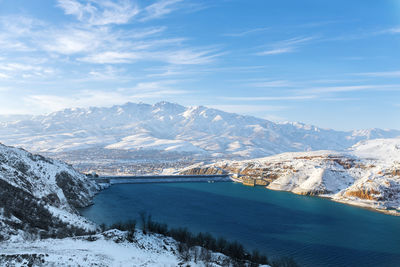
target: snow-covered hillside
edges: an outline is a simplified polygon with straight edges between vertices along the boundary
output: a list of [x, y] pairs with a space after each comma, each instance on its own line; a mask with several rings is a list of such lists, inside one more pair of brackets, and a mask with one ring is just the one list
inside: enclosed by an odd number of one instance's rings
[[[187, 266], [200, 267], [211, 266], [215, 267], [222, 266], [227, 266], [226, 263], [229, 258], [222, 254], [218, 253], [207, 252], [207, 260], [201, 257], [199, 252], [196, 261], [193, 257], [190, 261], [183, 261], [178, 250], [178, 244], [174, 239], [158, 235], [145, 235], [140, 231], [135, 232], [135, 242], [128, 242], [126, 237], [127, 233], [119, 230], [110, 230], [101, 234], [80, 237], [59, 239], [53, 239], [18, 242], [8, 242], [0, 243], [0, 266], [99, 266], [103, 267], [120, 266], [132, 266], [155, 267], [162, 266], [166, 267]], [[197, 247], [196, 249], [200, 250], [203, 248]]]
[[79, 215], [76, 209], [90, 204], [93, 196], [98, 190], [98, 186], [76, 171], [70, 166], [64, 163], [32, 154], [24, 150], [5, 146], [0, 143], [0, 240], [12, 238], [21, 238], [27, 235], [60, 237], [75, 233], [81, 233], [95, 230], [96, 226]]
[[289, 191], [299, 194], [315, 195], [328, 197], [338, 201], [394, 213], [400, 212], [400, 137], [391, 139], [380, 139], [363, 141], [342, 152], [325, 150], [321, 151], [285, 153], [268, 157], [242, 161], [221, 161], [214, 164], [197, 164], [180, 171], [183, 174], [201, 174], [230, 173], [234, 179], [249, 185], [263, 185], [270, 189]]
[[107, 108], [68, 109], [43, 116], [39, 116], [12, 122], [0, 122], [0, 141], [10, 145], [19, 146], [34, 152], [63, 152], [72, 150], [93, 148], [147, 150], [177, 152], [189, 152], [203, 156], [231, 158], [252, 158], [286, 152], [326, 149], [341, 150], [363, 140], [379, 138], [389, 138], [400, 136], [400, 131], [374, 129], [361, 131], [345, 132], [323, 129], [299, 123], [277, 123], [249, 116], [243, 116], [201, 106], [193, 107], [187, 107], [167, 102], [161, 102], [153, 105], [128, 103], [124, 105]]

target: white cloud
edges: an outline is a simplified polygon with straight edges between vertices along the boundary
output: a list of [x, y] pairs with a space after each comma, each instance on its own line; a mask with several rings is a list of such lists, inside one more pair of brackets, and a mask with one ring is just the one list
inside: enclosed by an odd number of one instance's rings
[[42, 71], [43, 69], [42, 67], [30, 65], [18, 63], [0, 63], [0, 70], [7, 71]]
[[31, 36], [32, 31], [44, 26], [45, 24], [41, 21], [29, 17], [19, 16], [12, 16], [0, 16], [0, 51], [9, 52], [9, 51], [14, 52], [25, 52], [34, 51], [35, 48], [29, 40]]
[[174, 50], [167, 48], [152, 50], [133, 50], [124, 52], [114, 51], [110, 51], [95, 53], [79, 59], [81, 61], [100, 64], [109, 64], [132, 63], [140, 60], [165, 62], [170, 64], [179, 65], [188, 65], [205, 64], [213, 62], [220, 54], [216, 54], [214, 50], [205, 49], [207, 50], [185, 48]]
[[208, 107], [234, 113], [241, 113], [245, 114], [254, 113], [267, 112], [276, 111], [280, 111], [284, 110], [288, 108], [287, 106], [280, 106], [260, 105], [236, 105], [223, 104], [219, 105], [207, 105]]
[[220, 99], [228, 100], [241, 101], [278, 101], [297, 100], [309, 100], [317, 98], [317, 96], [313, 95], [300, 95], [298, 96], [266, 96], [246, 97], [220, 97]]
[[271, 28], [254, 28], [256, 29], [252, 29], [244, 31], [233, 33], [228, 33], [224, 34], [224, 36], [233, 37], [243, 37], [254, 33], [258, 33], [267, 31], [267, 30]]
[[0, 79], [9, 79], [10, 77], [10, 76], [4, 73], [1, 73], [0, 71]]
[[160, 18], [172, 12], [178, 8], [175, 4], [182, 2], [184, 0], [160, 0], [146, 7], [144, 11], [145, 13], [143, 17], [140, 19], [143, 21]]
[[156, 34], [160, 33], [166, 30], [166, 28], [165, 26], [161, 26], [159, 27], [153, 27], [136, 29], [130, 32], [124, 32], [124, 36], [129, 37], [127, 38], [139, 39], [155, 35]]
[[299, 47], [312, 40], [316, 38], [314, 37], [297, 37], [293, 38], [277, 42], [270, 47], [272, 48], [257, 53], [257, 55], [262, 56], [275, 55], [289, 53], [295, 52], [298, 48]]
[[79, 60], [92, 63], [105, 64], [110, 64], [127, 63], [131, 63], [135, 61], [140, 58], [141, 58], [141, 55], [135, 53], [129, 52], [117, 52], [109, 51], [107, 52], [103, 52], [96, 54], [92, 54], [88, 56], [79, 59]]
[[178, 50], [165, 51], [161, 53], [157, 53], [159, 57], [164, 59], [167, 62], [171, 64], [184, 65], [205, 64], [210, 63], [214, 61], [216, 57], [217, 57], [223, 54], [215, 54], [215, 50], [211, 49], [202, 50], [200, 49], [182, 49]]
[[397, 34], [399, 34], [400, 32], [400, 27], [393, 27], [395, 28], [391, 28], [381, 32], [382, 33]]
[[126, 88], [120, 88], [116, 90], [109, 91], [99, 90], [83, 90], [74, 94], [59, 96], [60, 95], [42, 94], [33, 94], [25, 97], [24, 99], [26, 106], [30, 106], [37, 111], [42, 113], [54, 111], [72, 107], [105, 106], [109, 106], [117, 104], [123, 104], [130, 101], [133, 102], [155, 99], [155, 100], [166, 99], [189, 93], [187, 91], [174, 88], [172, 86], [176, 87], [177, 80], [161, 80], [160, 81], [146, 82], [141, 82], [132, 87]]
[[55, 73], [55, 70], [51, 68], [38, 65], [33, 65], [25, 63], [10, 62], [8, 63], [0, 62], [0, 78], [5, 79], [15, 79], [21, 77], [25, 78], [36, 77], [46, 77], [51, 75]]
[[68, 55], [96, 50], [99, 46], [103, 44], [104, 40], [103, 34], [107, 34], [108, 31], [72, 29], [65, 29], [62, 31], [57, 30], [50, 33], [51, 34], [48, 38], [44, 38], [39, 41], [39, 43], [45, 51], [52, 52], [56, 52], [62, 54]]
[[361, 99], [359, 98], [343, 97], [322, 97], [324, 98], [320, 98], [319, 101], [337, 102], [350, 101], [358, 101]]
[[250, 86], [264, 88], [284, 87], [289, 87], [294, 85], [289, 81], [285, 80], [276, 80], [274, 81], [265, 81], [253, 83], [250, 84]]
[[315, 37], [296, 37], [294, 38], [293, 38], [285, 40], [278, 42], [277, 41], [277, 45], [286, 46], [291, 46], [305, 43], [315, 39]]
[[43, 112], [50, 112], [72, 107], [106, 106], [109, 106], [117, 104], [123, 104], [130, 101], [135, 102], [141, 101], [145, 99], [154, 99], [162, 97], [165, 99], [170, 96], [184, 93], [183, 91], [163, 90], [156, 92], [146, 93], [146, 92], [128, 95], [115, 91], [116, 92], [94, 91], [83, 91], [78, 94], [71, 96], [43, 95], [32, 95], [25, 98], [25, 101], [30, 105]]
[[287, 47], [283, 48], [279, 48], [263, 51], [256, 54], [262, 56], [271, 55], [276, 55], [281, 54], [294, 52], [296, 50], [292, 47]]
[[62, 8], [67, 15], [72, 15], [76, 16], [78, 20], [93, 25], [123, 24], [127, 23], [135, 16], [139, 13], [139, 8], [130, 1], [126, 0], [120, 0], [114, 1], [104, 0], [90, 1], [82, 4], [82, 1], [74, 0], [58, 0], [58, 6]]
[[40, 43], [45, 50], [52, 52], [57, 52], [63, 54], [73, 54], [85, 52], [93, 52], [126, 49], [132, 50], [139, 49], [146, 49], [153, 46], [180, 43], [184, 40], [183, 38], [161, 39], [148, 41], [146, 38], [156, 35], [162, 32], [167, 28], [163, 27], [155, 27], [116, 31], [109, 27], [78, 27], [73, 25], [61, 30], [59, 29], [54, 29], [48, 33], [41, 33], [50, 36], [49, 38], [44, 37]]
[[165, 77], [182, 75], [190, 73], [190, 71], [184, 70], [181, 68], [176, 68], [176, 66], [174, 65], [170, 65], [168, 66], [163, 68], [155, 69], [148, 69], [148, 71], [157, 71], [157, 73], [151, 73], [146, 76], [151, 78], [154, 77]]
[[376, 72], [358, 73], [357, 75], [363, 76], [374, 77], [382, 77], [395, 78], [400, 77], [400, 70], [398, 71], [394, 71], [380, 72]]
[[16, 51], [28, 51], [32, 50], [32, 49], [22, 42], [20, 42], [7, 36], [3, 34], [2, 36], [0, 33], [0, 51], [10, 51], [8, 50]]
[[330, 93], [351, 92], [355, 91], [374, 90], [400, 90], [400, 84], [391, 84], [389, 85], [360, 85], [340, 86], [320, 87], [303, 89], [297, 90], [298, 92], [311, 94], [324, 93]]
[[128, 77], [124, 77], [123, 74], [125, 71], [124, 69], [112, 67], [113, 66], [105, 66], [105, 67], [94, 69], [89, 72], [90, 77], [86, 79], [89, 80], [124, 80]]
[[[157, 35], [164, 31], [166, 27], [155, 27], [133, 30], [123, 30], [115, 31], [109, 27], [84, 28], [84, 27], [70, 26], [64, 29], [53, 29], [37, 34], [43, 36], [38, 43], [42, 49], [50, 53], [58, 53], [64, 55], [79, 55], [78, 60], [83, 61], [102, 64], [105, 63], [128, 63], [140, 58], [144, 60], [153, 49], [158, 49], [163, 50], [171, 46], [177, 47], [182, 45], [184, 38], [154, 39], [147, 39]], [[142, 51], [143, 56], [138, 52]]]
[[[65, 14], [72, 15], [78, 19], [79, 23], [68, 23], [55, 26], [28, 17], [16, 16], [0, 17], [0, 52], [4, 51], [6, 55], [18, 51], [35, 53], [34, 56], [60, 63], [62, 70], [65, 63], [77, 63], [82, 66], [82, 62], [97, 64], [131, 64], [139, 61], [168, 63], [174, 65], [187, 65], [206, 64], [214, 62], [216, 58], [220, 56], [217, 49], [206, 47], [192, 47], [185, 43], [186, 39], [181, 37], [167, 38], [163, 37], [167, 28], [163, 26], [158, 26], [130, 28], [123, 28], [113, 25], [127, 23], [139, 10], [132, 1], [122, 0], [117, 1], [101, 0], [92, 0], [88, 1], [78, 0], [59, 0], [57, 5], [64, 10]], [[154, 18], [168, 14], [178, 7], [181, 0], [163, 0], [154, 2], [143, 9], [143, 17]], [[8, 72], [2, 71], [1, 78], [4, 79], [10, 76]], [[26, 78], [31, 77], [32, 73], [23, 73], [19, 76]], [[39, 76], [40, 71], [34, 75]]]

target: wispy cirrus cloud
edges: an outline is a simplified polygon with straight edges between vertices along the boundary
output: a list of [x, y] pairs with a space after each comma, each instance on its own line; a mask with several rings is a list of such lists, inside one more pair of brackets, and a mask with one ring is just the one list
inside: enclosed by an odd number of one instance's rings
[[289, 87], [293, 86], [293, 83], [287, 80], [275, 80], [271, 81], [262, 81], [248, 84], [253, 87], [267, 88], [284, 87]]
[[155, 77], [166, 77], [184, 75], [189, 73], [186, 68], [185, 70], [174, 65], [170, 65], [160, 68], [152, 68], [145, 70], [151, 72], [146, 76], [152, 78]]
[[117, 104], [123, 104], [130, 101], [135, 102], [146, 100], [156, 99], [162, 97], [165, 99], [170, 99], [179, 95], [187, 94], [188, 92], [184, 90], [176, 89], [176, 80], [159, 80], [161, 81], [147, 82], [138, 82], [135, 86], [126, 88], [120, 88], [116, 90], [82, 90], [76, 93], [62, 96], [58, 95], [44, 94], [34, 94], [26, 96], [24, 100], [28, 105], [42, 112], [50, 112], [72, 107], [105, 106], [111, 106]]
[[0, 79], [9, 79], [12, 77], [10, 75], [0, 72]]
[[190, 65], [205, 64], [214, 62], [216, 58], [226, 53], [218, 53], [215, 49], [199, 48], [187, 48], [185, 49], [165, 51], [161, 53], [157, 53], [159, 57], [163, 59], [167, 62], [171, 64], [182, 65]]
[[0, 52], [31, 52], [36, 50], [35, 46], [32, 41], [31, 34], [32, 32], [44, 27], [46, 24], [39, 20], [32, 18], [24, 16], [18, 15], [13, 16], [11, 15], [6, 15], [4, 16], [0, 16]]
[[118, 68], [108, 65], [105, 66], [100, 68], [96, 68], [89, 71], [89, 77], [86, 78], [86, 80], [127, 80], [127, 78], [129, 78], [124, 75], [125, 70], [121, 68]]
[[256, 28], [248, 30], [235, 32], [229, 33], [224, 34], [224, 36], [233, 37], [243, 37], [252, 34], [257, 33], [264, 32], [270, 29], [271, 28], [266, 27], [264, 28]]
[[377, 91], [381, 90], [382, 91], [387, 90], [391, 91], [392, 90], [400, 90], [400, 84], [385, 84], [383, 85], [360, 85], [338, 86], [334, 86], [320, 87], [301, 89], [296, 89], [297, 92], [307, 94], [313, 94], [334, 93], [350, 92], [359, 91], [363, 91], [370, 90]]
[[[115, 14], [119, 14], [120, 10], [111, 1], [92, 1], [86, 2], [75, 0], [59, 0], [59, 6], [67, 13], [73, 15], [78, 19], [79, 23], [69, 23], [60, 27], [26, 17], [20, 16], [14, 18], [0, 17], [0, 51], [10, 52], [10, 50], [17, 51], [42, 53], [41, 57], [51, 57], [52, 59], [65, 60], [71, 62], [83, 62], [97, 64], [131, 64], [140, 61], [158, 61], [164, 63], [179, 65], [187, 65], [206, 64], [214, 62], [216, 58], [222, 55], [216, 47], [194, 47], [187, 44], [185, 37], [165, 37], [167, 28], [162, 26], [119, 28], [115, 29], [113, 24], [119, 24], [128, 23], [128, 19], [118, 20], [112, 19]], [[174, 10], [171, 6], [182, 1], [158, 1], [148, 7], [156, 13], [151, 16], [166, 15]], [[122, 7], [133, 7], [130, 1], [119, 1]], [[6, 78], [7, 74], [3, 73], [1, 78]], [[102, 20], [97, 20], [99, 16]]]
[[221, 99], [225, 100], [244, 101], [294, 101], [298, 100], [302, 101], [305, 100], [309, 100], [317, 98], [317, 96], [315, 95], [290, 95], [288, 96], [264, 96], [244, 97], [241, 96], [237, 97], [218, 97]]
[[121, 0], [111, 1], [107, 0], [89, 1], [67, 0], [58, 0], [58, 6], [64, 10], [65, 14], [75, 16], [79, 20], [88, 24], [93, 25], [123, 24], [127, 23], [135, 16], [139, 13], [139, 8], [134, 4], [130, 1], [126, 0]]
[[[92, 51], [97, 49], [101, 46], [105, 44], [109, 38], [106, 34], [108, 33], [108, 29], [101, 29], [91, 30], [75, 28], [68, 28], [61, 31], [53, 29], [49, 31], [53, 34], [48, 37], [45, 37], [38, 42], [39, 46], [47, 52], [53, 52], [66, 55], [70, 55]], [[38, 34], [41, 35], [40, 31]]]
[[382, 35], [388, 35], [399, 34], [400, 32], [400, 26], [393, 26], [395, 27], [381, 29], [377, 30], [360, 31], [345, 35], [333, 36], [334, 37], [325, 38], [324, 41], [352, 41], [362, 39], [372, 38], [376, 38]]
[[112, 64], [131, 63], [135, 62], [139, 60], [154, 61], [159, 61], [164, 62], [175, 65], [192, 65], [205, 64], [213, 62], [220, 54], [216, 54], [214, 50], [205, 49], [201, 49], [187, 48], [177, 50], [169, 49], [169, 48], [162, 51], [142, 51], [144, 50], [136, 51], [129, 51], [125, 52], [115, 51], [109, 51], [94, 53], [82, 58], [79, 58], [79, 60], [91, 63], [106, 64]]
[[160, 0], [144, 8], [142, 17], [139, 19], [142, 21], [146, 21], [154, 19], [160, 18], [178, 9], [179, 8], [176, 4], [183, 2], [183, 0]]
[[298, 48], [307, 43], [315, 39], [315, 37], [296, 37], [294, 38], [293, 38], [277, 42], [269, 46], [270, 48], [257, 53], [256, 55], [263, 56], [274, 55], [290, 53], [297, 51]]
[[385, 34], [385, 33], [388, 34], [399, 34], [400, 32], [400, 26], [396, 26], [398, 27], [393, 27], [382, 31], [378, 33]]
[[240, 113], [247, 113], [260, 112], [279, 111], [284, 110], [290, 108], [287, 106], [265, 105], [251, 105], [241, 104], [237, 105], [227, 104], [222, 104], [218, 105], [207, 105], [208, 107], [217, 109], [222, 110], [227, 112]]
[[295, 51], [295, 48], [291, 47], [285, 47], [283, 48], [278, 48], [267, 50], [257, 53], [257, 55], [263, 56], [272, 55], [276, 55], [280, 54], [291, 53]]
[[391, 71], [379, 72], [375, 72], [357, 73], [356, 75], [362, 76], [373, 77], [377, 77], [394, 78], [400, 78], [400, 70], [396, 70], [398, 71]]
[[40, 65], [34, 65], [25, 63], [11, 62], [1, 62], [0, 60], [0, 78], [5, 79], [27, 78], [38, 77], [46, 77], [54, 73], [56, 71], [53, 69], [48, 67], [44, 67]]
[[333, 94], [350, 92], [363, 91], [400, 91], [400, 84], [387, 84], [385, 85], [357, 85], [339, 86], [311, 87], [296, 89], [291, 89], [285, 92], [291, 95], [275, 96], [259, 96], [245, 97], [241, 96], [237, 97], [218, 97], [222, 100], [235, 101], [297, 101], [314, 100], [316, 99], [326, 101], [352, 101], [357, 100], [357, 98], [351, 97], [328, 97]]
[[105, 51], [107, 52], [102, 52], [95, 54], [91, 54], [85, 57], [79, 58], [80, 61], [89, 62], [89, 63], [106, 64], [114, 64], [127, 63], [131, 63], [136, 61], [141, 58], [141, 55], [133, 52], [125, 52], [109, 51]]

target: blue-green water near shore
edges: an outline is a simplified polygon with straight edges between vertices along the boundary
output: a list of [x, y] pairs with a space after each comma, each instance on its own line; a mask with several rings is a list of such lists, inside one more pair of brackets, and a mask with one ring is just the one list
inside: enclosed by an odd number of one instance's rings
[[256, 248], [271, 257], [278, 256], [292, 256], [301, 266], [400, 266], [400, 218], [338, 203], [325, 199], [297, 195], [285, 192], [272, 191], [259, 187], [253, 188], [234, 183], [171, 183], [169, 184], [127, 184], [113, 185], [96, 196], [94, 205], [81, 211], [84, 216], [96, 222], [109, 224], [130, 219], [138, 219], [138, 213], [143, 210], [152, 214], [154, 220], [164, 222], [173, 227], [186, 227], [193, 232], [209, 232], [216, 236], [222, 236], [230, 240], [237, 240], [250, 250]]

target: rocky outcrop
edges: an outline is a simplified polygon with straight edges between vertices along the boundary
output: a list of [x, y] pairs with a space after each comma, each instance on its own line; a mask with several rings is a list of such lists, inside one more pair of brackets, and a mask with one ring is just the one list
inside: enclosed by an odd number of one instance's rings
[[345, 192], [345, 196], [350, 197], [354, 197], [359, 198], [365, 200], [375, 200], [375, 201], [379, 200], [380, 196], [380, 192], [376, 190], [372, 189], [359, 189], [361, 190], [353, 191], [347, 191]]
[[181, 174], [184, 175], [218, 175], [227, 174], [229, 173], [225, 170], [221, 168], [208, 167], [204, 168], [198, 168], [194, 167], [196, 168], [192, 168], [182, 171]]

